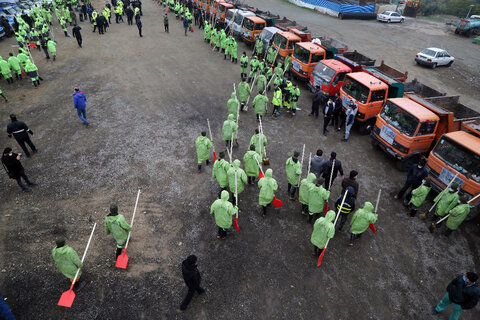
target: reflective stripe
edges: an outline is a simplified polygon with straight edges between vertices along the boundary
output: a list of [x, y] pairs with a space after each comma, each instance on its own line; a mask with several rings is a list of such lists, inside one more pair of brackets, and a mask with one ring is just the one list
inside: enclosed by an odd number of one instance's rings
[[16, 133], [20, 133], [25, 131], [25, 129], [21, 129], [21, 130], [14, 131], [13, 133], [15, 134]]

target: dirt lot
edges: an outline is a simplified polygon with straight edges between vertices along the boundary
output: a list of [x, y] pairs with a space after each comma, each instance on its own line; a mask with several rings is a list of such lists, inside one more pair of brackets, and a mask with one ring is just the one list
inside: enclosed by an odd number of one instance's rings
[[[208, 209], [218, 193], [218, 185], [211, 178], [211, 167], [197, 174], [194, 141], [210, 119], [217, 151], [221, 149], [221, 125], [226, 116], [226, 102], [239, 79], [240, 67], [226, 61], [202, 41], [203, 33], [198, 31], [185, 37], [180, 23], [170, 13], [170, 34], [164, 34], [161, 19], [162, 11], [149, 1], [144, 1], [144, 38], [139, 37], [135, 26], [113, 25], [104, 36], [91, 33], [91, 24], [81, 23], [85, 48], [79, 49], [74, 40], [63, 37], [56, 23], [55, 33], [59, 42], [57, 61], [45, 61], [43, 53], [34, 51], [34, 58], [45, 81], [35, 90], [27, 79], [2, 88], [11, 102], [0, 107], [0, 118], [5, 125], [13, 111], [31, 127], [35, 134], [33, 140], [41, 152], [23, 162], [28, 175], [39, 184], [28, 194], [21, 193], [17, 185], [4, 174], [0, 175], [0, 238], [0, 294], [6, 298], [18, 319], [347, 319], [430, 319], [430, 309], [444, 293], [446, 285], [456, 274], [473, 269], [480, 271], [478, 223], [466, 224], [447, 240], [428, 232], [426, 222], [407, 218], [404, 207], [390, 196], [403, 184], [404, 177], [386, 155], [371, 149], [369, 139], [354, 132], [348, 143], [341, 143], [341, 133], [331, 133], [327, 139], [321, 135], [321, 124], [307, 116], [311, 95], [303, 89], [297, 117], [292, 120], [283, 113], [278, 121], [266, 119], [264, 124], [271, 166], [280, 188], [277, 194], [286, 205], [278, 210], [271, 209], [264, 219], [257, 203], [258, 189], [250, 185], [240, 198], [240, 234], [230, 232], [226, 242], [215, 239], [216, 227]], [[300, 151], [305, 142], [307, 155], [320, 147], [327, 153], [336, 150], [345, 170], [358, 169], [360, 188], [358, 203], [375, 200], [379, 187], [383, 190], [376, 235], [368, 233], [352, 248], [347, 247], [348, 233], [344, 230], [333, 239], [320, 268], [316, 268], [310, 237], [312, 228], [301, 214], [298, 202], [287, 202], [285, 162], [295, 149]], [[353, 21], [342, 22], [276, 1], [251, 1], [261, 7], [289, 17], [335, 37], [355, 26], [357, 39], [337, 37], [378, 60], [384, 55], [394, 66], [407, 68], [412, 76], [440, 83], [441, 77], [456, 76], [479, 62], [466, 56], [450, 69], [428, 70], [414, 66], [408, 54], [423, 46], [421, 33], [414, 33], [416, 39], [405, 43], [403, 27], [413, 28], [410, 21], [400, 26]], [[91, 281], [77, 296], [71, 310], [56, 306], [62, 291], [68, 289], [68, 282], [57, 270], [51, 258], [55, 237], [65, 234], [69, 244], [82, 254], [94, 221], [98, 224], [85, 264], [85, 279]], [[129, 250], [130, 260], [127, 272], [114, 268], [114, 241], [103, 234], [103, 220], [111, 201], [117, 202], [122, 213], [130, 220], [137, 188], [143, 188]], [[186, 291], [181, 277], [180, 262], [192, 252], [198, 256], [206, 294], [193, 300], [187, 312], [179, 312], [178, 307]], [[251, 108], [240, 117], [239, 148], [234, 150], [234, 157], [242, 158], [256, 124]], [[79, 86], [87, 95], [90, 127], [84, 128], [71, 106], [73, 86]], [[449, 94], [455, 89], [473, 101], [478, 101], [478, 91], [473, 92], [464, 81], [457, 86], [449, 79], [441, 83]], [[14, 40], [1, 41], [0, 55], [6, 57]], [[479, 307], [463, 314], [462, 319], [478, 319]], [[19, 147], [4, 135], [0, 139], [0, 145]], [[469, 44], [465, 39], [445, 36], [452, 43], [463, 41], [465, 53]], [[341, 191], [338, 178], [331, 193], [335, 200]], [[370, 43], [361, 45], [363, 39], [371, 37]], [[239, 43], [239, 53], [244, 50], [244, 43]]]

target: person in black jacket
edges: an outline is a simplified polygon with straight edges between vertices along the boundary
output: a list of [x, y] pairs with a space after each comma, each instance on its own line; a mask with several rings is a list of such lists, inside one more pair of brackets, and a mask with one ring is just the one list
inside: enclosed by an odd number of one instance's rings
[[344, 202], [343, 206], [340, 208], [344, 195], [344, 193], [340, 195], [335, 204], [335, 207], [340, 214], [341, 218], [340, 217], [340, 222], [338, 230], [341, 231], [343, 227], [347, 220], [348, 216], [351, 212], [355, 210], [355, 198], [353, 197], [354, 193], [354, 191], [353, 187], [348, 187], [347, 190], [348, 192]]
[[319, 111], [319, 107], [322, 102], [324, 98], [324, 97], [320, 89], [320, 86], [316, 86], [316, 90], [313, 96], [312, 97], [312, 109], [310, 114], [308, 115], [310, 116], [314, 115], [316, 119], [317, 117], [318, 119]]
[[334, 109], [331, 125], [335, 128], [336, 127], [338, 132], [339, 131], [340, 131], [343, 124], [344, 117], [342, 113], [343, 113], [343, 105], [342, 100], [340, 96], [340, 93], [337, 92], [333, 100], [335, 108]]
[[20, 152], [19, 154], [13, 153], [11, 148], [7, 147], [4, 150], [1, 160], [8, 175], [11, 179], [15, 179], [24, 192], [28, 192], [31, 190], [26, 187], [22, 184], [21, 178], [24, 179], [28, 186], [32, 186], [37, 185], [30, 181], [26, 175], [23, 167], [20, 161], [22, 155]]
[[436, 315], [446, 309], [449, 304], [452, 304], [453, 309], [449, 319], [452, 320], [457, 320], [463, 310], [473, 309], [477, 304], [480, 298], [480, 289], [477, 284], [478, 276], [475, 272], [468, 272], [464, 275], [461, 275], [455, 278], [447, 287], [447, 291], [445, 295], [438, 305], [432, 309], [432, 314]]
[[328, 102], [324, 109], [324, 115], [323, 134], [325, 136], [327, 136], [328, 128], [327, 130], [328, 125], [333, 118], [333, 115], [335, 110], [335, 106], [332, 98], [329, 98]]
[[26, 143], [29, 145], [33, 153], [37, 153], [37, 149], [30, 139], [29, 134], [33, 136], [33, 133], [24, 122], [18, 121], [15, 114], [10, 115], [11, 122], [7, 126], [7, 133], [9, 138], [13, 136], [23, 150], [27, 158], [30, 157], [30, 153], [27, 148], [25, 144]]
[[321, 175], [323, 171], [323, 167], [326, 162], [326, 160], [322, 158], [323, 152], [320, 148], [316, 151], [316, 155], [311, 159], [310, 166], [310, 172], [314, 173], [317, 178], [321, 177]]
[[73, 37], [76, 38], [78, 44], [81, 49], [82, 46], [82, 36], [80, 32], [81, 28], [80, 26], [76, 25], [75, 25], [72, 30]]
[[325, 187], [328, 191], [331, 186], [330, 185], [330, 176], [332, 172], [332, 164], [333, 166], [333, 173], [331, 181], [332, 186], [334, 181], [337, 176], [338, 172], [340, 172], [341, 179], [343, 180], [344, 176], [343, 170], [342, 166], [341, 161], [336, 159], [336, 152], [332, 152], [331, 155], [330, 160], [326, 162], [323, 166], [323, 171], [322, 176], [325, 180]]
[[127, 15], [127, 21], [128, 25], [133, 25], [133, 20], [134, 12], [131, 7], [127, 7], [127, 9], [125, 11], [126, 17]]
[[[401, 199], [406, 191], [410, 188], [413, 190], [417, 188], [422, 184], [422, 180], [426, 178], [428, 174], [425, 168], [426, 160], [422, 157], [417, 164], [413, 164], [409, 169], [407, 175], [407, 180], [402, 188], [394, 198], [397, 199]], [[410, 201], [411, 197], [411, 192], [408, 192], [406, 198], [406, 202]]]
[[180, 309], [185, 310], [193, 297], [196, 290], [198, 294], [202, 294], [205, 290], [204, 288], [200, 287], [201, 277], [199, 272], [197, 268], [197, 258], [195, 255], [191, 255], [186, 258], [182, 263], [182, 273], [185, 283], [188, 288], [188, 292], [181, 304]]

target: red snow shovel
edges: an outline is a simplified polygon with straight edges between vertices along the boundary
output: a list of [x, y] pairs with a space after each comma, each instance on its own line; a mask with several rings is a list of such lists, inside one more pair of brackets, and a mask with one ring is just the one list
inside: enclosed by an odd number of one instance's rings
[[30, 47], [35, 49], [36, 48], [36, 44], [33, 42], [29, 41], [29, 45]]
[[[70, 289], [62, 293], [61, 297], [58, 303], [59, 306], [68, 307], [69, 309], [72, 305], [76, 295], [75, 294], [73, 290], [73, 288], [77, 279], [80, 269], [81, 268], [78, 268], [72, 283]], [[82, 264], [84, 260], [89, 246], [95, 229], [96, 227], [96, 223], [95, 223], [92, 230], [85, 250], [83, 256], [81, 260]]]
[[[375, 212], [377, 215], [377, 210], [381, 194], [381, 190], [380, 188], [377, 198], [377, 200], [375, 208]], [[374, 233], [376, 233], [376, 228], [374, 224], [372, 223], [370, 223], [369, 226], [370, 230]]]
[[[337, 213], [334, 223], [334, 229], [336, 224], [336, 223], [340, 215], [341, 210], [343, 207], [344, 202], [348, 191], [346, 191], [343, 198], [340, 206]], [[328, 245], [330, 238], [329, 238], [326, 243], [324, 248], [321, 253], [317, 262], [317, 267], [319, 267], [321, 265], [323, 257]]]
[[[237, 172], [235, 169], [235, 204], [237, 207], [238, 209], [238, 200], [237, 183]], [[234, 221], [234, 224], [235, 228], [239, 234], [238, 217], [238, 211], [237, 209], [236, 218]]]
[[[129, 239], [130, 239], [131, 231], [130, 231], [128, 235], [126, 243], [125, 248], [122, 254], [117, 257], [116, 265], [114, 265], [118, 268], [126, 269], [128, 264], [129, 258], [126, 253], [127, 251]], [[138, 191], [136, 200], [133, 214], [131, 224], [133, 228], [133, 224], [137, 207], [139, 199], [140, 193], [140, 188]]]
[[21, 72], [22, 76], [27, 76], [27, 73], [26, 75], [22, 69]]
[[279, 199], [275, 198], [277, 197], [275, 195], [274, 198], [272, 202], [272, 203], [274, 206], [275, 207], [279, 207], [283, 206], [283, 202]]
[[[207, 119], [208, 129], [209, 129], [210, 139], [212, 142], [213, 144], [213, 140], [210, 126], [209, 119]], [[214, 145], [213, 146], [213, 162], [217, 161], [216, 160], [216, 155]]]

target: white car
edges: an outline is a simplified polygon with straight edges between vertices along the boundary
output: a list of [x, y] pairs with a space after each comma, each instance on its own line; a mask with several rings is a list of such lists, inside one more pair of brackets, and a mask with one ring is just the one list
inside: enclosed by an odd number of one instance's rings
[[416, 54], [415, 60], [418, 64], [430, 66], [433, 70], [438, 66], [442, 66], [444, 65], [448, 67], [451, 66], [454, 61], [454, 57], [452, 56], [445, 50], [437, 48], [427, 48], [422, 51]]
[[380, 22], [388, 22], [386, 23], [394, 22], [398, 22], [402, 23], [405, 21], [405, 17], [396, 12], [392, 11], [386, 11], [380, 14], [377, 14], [377, 20]]

